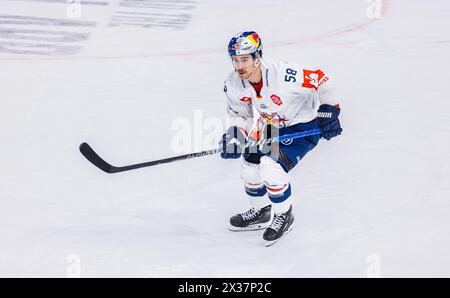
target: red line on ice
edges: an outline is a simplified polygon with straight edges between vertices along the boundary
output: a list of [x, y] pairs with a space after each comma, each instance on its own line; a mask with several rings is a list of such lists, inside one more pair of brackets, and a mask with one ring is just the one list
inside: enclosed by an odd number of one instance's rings
[[[134, 55], [90, 56], [82, 57], [48, 57], [44, 58], [40, 57], [3, 58], [0, 58], [0, 61], [43, 61], [52, 60], [50, 61], [59, 60], [96, 60], [119, 59], [132, 59], [147, 58], [164, 57], [195, 56], [209, 54], [219, 53], [224, 51], [223, 47], [214, 49], [198, 50], [192, 51], [167, 53], [158, 53]], [[310, 42], [319, 41], [325, 39], [334, 37], [362, 29], [373, 23], [377, 18], [373, 18], [363, 22], [346, 26], [338, 30], [309, 37], [268, 43], [268, 47], [278, 47]], [[381, 0], [381, 19], [386, 15], [388, 6], [389, 0]]]

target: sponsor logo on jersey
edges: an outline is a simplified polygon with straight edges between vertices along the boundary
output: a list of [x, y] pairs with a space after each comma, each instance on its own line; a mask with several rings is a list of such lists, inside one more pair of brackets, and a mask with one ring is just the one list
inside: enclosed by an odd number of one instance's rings
[[252, 98], [250, 97], [243, 97], [239, 100], [242, 102], [247, 102], [252, 103]]
[[318, 85], [319, 87], [324, 83], [329, 80], [329, 77], [325, 75], [325, 76], [320, 79], [319, 78], [319, 83]]
[[282, 144], [287, 146], [292, 144], [293, 143], [293, 139], [289, 139], [281, 141]]
[[310, 70], [304, 69], [303, 71], [303, 75], [304, 79], [303, 82], [302, 87], [309, 88], [313, 88], [317, 90], [319, 86], [329, 80], [329, 77], [324, 74], [320, 69], [318, 70]]
[[282, 102], [279, 96], [278, 96], [274, 94], [272, 94], [271, 97], [270, 97], [274, 104], [278, 105], [279, 107], [282, 103]]

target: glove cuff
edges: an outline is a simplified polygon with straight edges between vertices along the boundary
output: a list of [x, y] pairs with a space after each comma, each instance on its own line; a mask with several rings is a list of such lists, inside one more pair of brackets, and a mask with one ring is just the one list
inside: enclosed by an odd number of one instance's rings
[[330, 105], [326, 104], [322, 104], [319, 108], [317, 115], [318, 118], [325, 119], [330, 119], [339, 117], [340, 111], [339, 105], [335, 106]]

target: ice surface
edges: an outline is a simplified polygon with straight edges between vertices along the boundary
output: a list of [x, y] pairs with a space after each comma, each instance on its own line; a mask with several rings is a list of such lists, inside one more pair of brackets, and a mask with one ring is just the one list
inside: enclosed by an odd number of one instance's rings
[[[126, 6], [118, 0], [94, 0], [81, 5], [81, 18], [74, 17], [66, 1], [18, 1], [2, 0], [0, 20], [0, 276], [65, 277], [73, 270], [73, 254], [79, 258], [82, 277], [311, 277], [366, 277], [374, 274], [386, 277], [450, 276], [450, 172], [448, 111], [449, 27], [450, 2], [446, 1], [379, 1], [383, 6], [378, 18], [368, 18], [367, 9], [378, 1], [287, 1], [206, 1], [177, 2], [155, 1], [141, 8]], [[229, 38], [236, 32], [249, 29], [258, 31], [263, 39], [265, 58], [320, 65], [334, 73], [341, 95], [343, 135], [329, 142], [322, 141], [293, 172], [292, 179], [296, 221], [294, 230], [282, 241], [269, 248], [263, 247], [262, 232], [232, 233], [227, 230], [228, 217], [247, 208], [237, 161], [225, 161], [212, 156], [112, 175], [104, 174], [86, 161], [78, 151], [78, 144], [86, 140], [110, 163], [121, 165], [178, 155], [172, 148], [175, 121], [186, 119], [194, 126], [195, 118], [225, 120], [225, 101], [222, 90], [224, 77], [231, 69], [225, 50]], [[204, 128], [203, 136], [221, 134]], [[191, 150], [209, 149], [197, 142]]]

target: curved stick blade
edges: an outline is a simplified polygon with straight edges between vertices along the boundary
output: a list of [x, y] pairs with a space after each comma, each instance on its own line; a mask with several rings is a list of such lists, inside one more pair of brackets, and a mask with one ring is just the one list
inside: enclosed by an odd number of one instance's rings
[[91, 148], [89, 144], [85, 143], [82, 143], [79, 147], [79, 149], [82, 155], [89, 161], [98, 168], [107, 173], [114, 173], [114, 167], [109, 164], [105, 161]]

